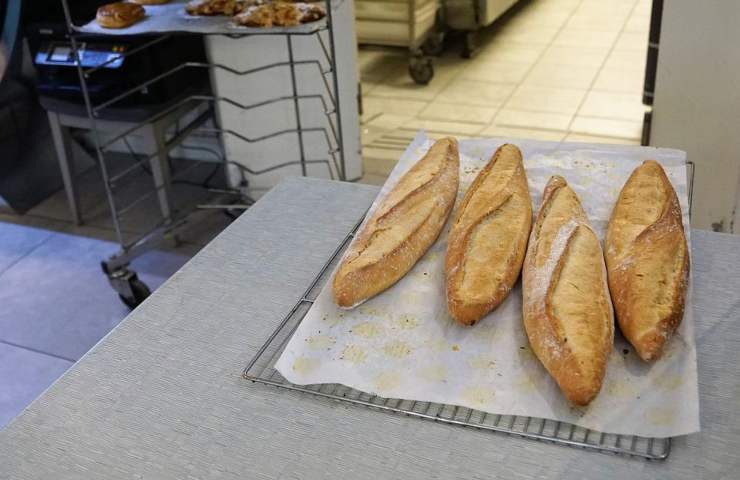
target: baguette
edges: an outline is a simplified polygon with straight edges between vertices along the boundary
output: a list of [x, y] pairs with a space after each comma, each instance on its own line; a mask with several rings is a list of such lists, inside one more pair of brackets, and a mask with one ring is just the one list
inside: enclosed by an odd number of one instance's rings
[[505, 144], [498, 149], [468, 189], [457, 214], [449, 235], [445, 270], [449, 313], [458, 322], [464, 325], [471, 325], [498, 306], [508, 295], [520, 273], [525, 253], [532, 220], [531, 200], [520, 150], [515, 145]]
[[614, 207], [608, 227], [605, 244], [609, 284], [618, 323], [622, 332], [644, 362], [659, 358], [667, 341], [679, 325], [683, 316], [690, 263], [688, 247], [684, 231], [680, 204], [673, 187], [659, 163], [649, 160], [634, 170], [625, 184]]
[[523, 270], [523, 322], [533, 351], [556, 382], [565, 396], [571, 403], [581, 406], [589, 404], [600, 391], [613, 342], [614, 322], [607, 284], [607, 276], [600, 242], [590, 225], [577, 196], [562, 177], [552, 176], [545, 189], [543, 202], [532, 230]]
[[438, 140], [429, 150], [398, 182], [381, 203], [350, 246], [336, 272], [333, 282], [333, 292], [336, 303], [342, 307], [351, 308], [392, 286], [408, 272], [435, 241], [442, 229], [456, 199], [459, 180], [459, 157], [457, 140], [448, 137]]

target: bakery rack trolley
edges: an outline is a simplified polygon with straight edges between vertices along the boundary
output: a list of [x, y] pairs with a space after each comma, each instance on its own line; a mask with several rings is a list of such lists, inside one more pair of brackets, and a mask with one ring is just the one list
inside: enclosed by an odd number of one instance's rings
[[[656, 461], [667, 460], [671, 450], [671, 438], [654, 438], [620, 434], [609, 434], [554, 420], [522, 416], [493, 414], [458, 406], [429, 402], [380, 397], [339, 384], [296, 385], [289, 382], [275, 368], [275, 364], [289, 341], [334, 271], [365, 217], [364, 214], [343, 239], [297, 301], [249, 362], [243, 372], [243, 377], [251, 382], [299, 392], [357, 406], [369, 408], [388, 413], [405, 415], [431, 421], [561, 445], [591, 451]], [[687, 160], [688, 192], [689, 213], [691, 210], [693, 193], [694, 163]]]
[[[302, 176], [307, 176], [307, 165], [325, 165], [331, 179], [346, 180], [332, 12], [332, 4], [346, 0], [326, 0], [326, 18], [296, 27], [254, 28], [231, 27], [223, 16], [223, 25], [204, 31], [195, 31], [186, 26], [131, 33], [145, 37], [143, 43], [93, 67], [83, 67], [81, 60], [85, 44], [81, 36], [91, 37], [90, 29], [74, 24], [68, 0], [61, 0], [85, 106], [93, 135], [95, 155], [103, 181], [113, 225], [120, 248], [118, 252], [100, 263], [112, 287], [128, 307], [134, 308], [150, 294], [150, 290], [129, 266], [131, 261], [168, 238], [177, 241], [177, 232], [190, 221], [197, 208], [214, 208], [228, 211], [246, 209], [253, 202], [247, 194], [246, 174], [257, 175], [300, 164]], [[212, 203], [169, 212], [163, 209], [161, 220], [151, 229], [133, 239], [125, 238], [121, 225], [121, 217], [149, 197], [171, 198], [173, 181], [198, 165], [198, 161], [179, 172], [171, 171], [168, 163], [158, 172], [152, 171], [153, 189], [124, 205], [117, 194], [128, 177], [140, 168], [140, 159], [169, 153], [174, 147], [191, 148], [182, 143], [193, 134], [223, 138], [226, 134], [246, 143], [255, 143], [291, 133], [298, 141], [299, 159], [288, 159], [258, 170], [227, 159], [220, 141], [218, 156], [226, 176], [226, 166], [232, 166], [242, 178], [235, 188], [209, 188], [203, 185], [214, 196]], [[184, 32], [204, 35], [221, 35], [248, 44], [250, 37], [268, 35], [285, 37], [289, 59], [242, 71], [208, 60], [204, 62], [186, 62], [146, 80], [116, 96], [98, 104], [92, 103], [88, 81], [108, 64], [131, 55], [145, 55], [150, 47]], [[119, 132], [104, 137], [99, 127], [101, 112], [147, 87], [185, 69], [206, 69], [212, 76], [216, 69], [238, 76], [244, 76], [280, 67], [289, 69], [292, 93], [246, 105], [223, 95], [197, 93], [187, 96], [149, 118]], [[153, 154], [136, 154], [129, 148], [136, 161], [134, 165], [113, 174], [105, 155], [117, 141], [127, 142], [127, 138], [146, 125], [198, 103], [209, 106], [183, 127], [177, 122], [175, 131], [165, 143], [159, 142]], [[252, 137], [219, 125], [214, 113], [219, 104], [226, 104], [244, 111], [284, 101], [293, 107], [294, 127]], [[323, 93], [299, 94], [295, 68], [300, 65], [314, 66], [324, 88]], [[320, 101], [326, 122], [322, 125], [306, 125], [301, 122], [301, 103], [306, 100]], [[314, 36], [319, 46], [317, 58], [296, 60], [293, 36]], [[309, 132], [324, 138], [327, 144], [327, 158], [307, 158], [304, 135]]]
[[442, 14], [442, 5], [440, 0], [355, 0], [357, 37], [360, 45], [387, 47], [401, 47], [409, 50], [409, 74], [416, 83], [422, 85], [428, 84], [434, 76], [432, 57], [441, 53], [443, 47], [444, 37]]

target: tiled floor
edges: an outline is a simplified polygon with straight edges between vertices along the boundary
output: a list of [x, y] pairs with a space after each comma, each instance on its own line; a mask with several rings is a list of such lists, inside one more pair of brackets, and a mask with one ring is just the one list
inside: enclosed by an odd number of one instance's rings
[[499, 21], [482, 32], [480, 52], [472, 59], [464, 59], [451, 49], [435, 60], [435, 76], [428, 86], [416, 86], [407, 74], [407, 57], [400, 51], [360, 48], [360, 58], [364, 112], [362, 120], [363, 156], [367, 183], [381, 183], [417, 130], [424, 129], [432, 135], [451, 134], [461, 136], [508, 136], [534, 139], [639, 144], [645, 108], [641, 102], [650, 15], [651, 0], [526, 0]]
[[[59, 191], [24, 215], [17, 215], [7, 212], [0, 213], [0, 308], [0, 429], [14, 417], [123, 319], [129, 312], [112, 289], [100, 268], [100, 261], [119, 250], [98, 172], [93, 168], [80, 175], [80, 185], [85, 225], [77, 226], [72, 223], [63, 191]], [[205, 211], [197, 214], [199, 218], [182, 231], [180, 246], [163, 245], [134, 260], [131, 267], [153, 291], [230, 222], [229, 218], [217, 211]], [[134, 238], [160, 217], [153, 199], [122, 218], [126, 238]], [[179, 184], [177, 199], [194, 201], [194, 187]], [[134, 179], [134, 191], [148, 189], [152, 180], [144, 173]], [[131, 164], [121, 163], [113, 168], [125, 168]], [[124, 193], [124, 197], [133, 196], [135, 192]]]

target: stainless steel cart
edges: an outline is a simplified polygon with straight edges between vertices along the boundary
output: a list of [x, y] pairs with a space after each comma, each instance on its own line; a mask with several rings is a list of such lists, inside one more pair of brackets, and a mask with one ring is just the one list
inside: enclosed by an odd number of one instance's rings
[[355, 0], [357, 38], [360, 45], [375, 45], [407, 48], [409, 52], [409, 74], [417, 84], [427, 84], [433, 78], [434, 72], [431, 56], [441, 51], [444, 36], [440, 19], [441, 7], [440, 0]]
[[447, 28], [465, 32], [465, 38], [462, 56], [468, 58], [472, 56], [478, 47], [478, 31], [492, 23], [514, 5], [519, 0], [444, 0], [444, 17]]
[[[129, 267], [131, 261], [167, 237], [176, 239], [177, 233], [197, 207], [239, 209], [246, 208], [252, 203], [246, 192], [246, 181], [242, 181], [236, 188], [211, 189], [215, 196], [210, 204], [162, 212], [162, 218], [154, 228], [132, 239], [125, 236], [121, 226], [121, 217], [148, 197], [169, 197], [174, 174], [168, 162], [161, 162], [162, 172], [155, 176], [152, 188], [147, 194], [124, 203], [117, 194], [128, 175], [138, 170], [136, 166], [153, 158], [161, 158], [192, 135], [232, 136], [244, 142], [253, 143], [284, 135], [291, 135], [298, 143], [299, 158], [278, 158], [273, 165], [258, 171], [231, 161], [221, 152], [219, 160], [253, 176], [289, 166], [299, 165], [305, 177], [307, 164], [325, 164], [331, 178], [346, 179], [339, 101], [332, 5], [337, 1], [326, 0], [326, 17], [319, 21], [295, 27], [267, 28], [245, 28], [232, 26], [226, 18], [204, 18], [202, 22], [193, 22], [179, 11], [179, 16], [170, 10], [166, 20], [157, 25], [157, 9], [148, 10], [147, 23], [136, 24], [125, 32], [101, 31], [94, 24], [76, 25], [73, 21], [68, 0], [61, 0], [91, 130], [93, 134], [97, 159], [104, 183], [114, 228], [120, 245], [120, 251], [102, 262], [102, 267], [112, 286], [124, 303], [133, 308], [149, 295], [149, 289]], [[226, 65], [208, 62], [185, 62], [132, 88], [113, 98], [98, 104], [93, 104], [88, 86], [89, 79], [108, 64], [132, 55], [146, 55], [149, 48], [180, 33], [227, 36], [247, 43], [251, 37], [264, 35], [281, 36], [286, 40], [287, 60], [241, 71]], [[154, 116], [115, 133], [103, 132], [100, 124], [105, 109], [183, 70], [200, 71], [205, 69], [211, 73], [218, 69], [237, 76], [244, 76], [272, 69], [281, 69], [291, 77], [292, 94], [267, 99], [246, 106], [228, 97], [201, 93], [189, 95]], [[139, 155], [135, 166], [112, 175], [108, 157], [114, 143], [122, 141], [161, 118], [192, 102], [205, 102], [209, 107], [196, 120], [170, 133], [167, 144], [157, 144], [155, 152]], [[294, 107], [294, 127], [251, 138], [220, 126], [212, 110], [223, 103], [245, 111], [279, 102], [287, 102]], [[143, 36], [146, 41], [136, 48], [118, 53], [92, 67], [83, 66], [82, 60], [86, 45], [80, 36], [92, 34], [104, 35], [126, 34]], [[321, 94], [300, 94], [296, 80], [297, 66], [314, 67], [326, 90]], [[320, 46], [318, 58], [296, 60], [293, 37], [297, 35], [314, 37]], [[325, 158], [310, 159], [305, 155], [304, 136], [306, 132], [322, 132], [327, 144]], [[301, 121], [300, 107], [304, 101], [323, 104], [324, 124], [308, 125]], [[183, 1], [177, 1], [158, 8], [165, 9], [183, 9]]]

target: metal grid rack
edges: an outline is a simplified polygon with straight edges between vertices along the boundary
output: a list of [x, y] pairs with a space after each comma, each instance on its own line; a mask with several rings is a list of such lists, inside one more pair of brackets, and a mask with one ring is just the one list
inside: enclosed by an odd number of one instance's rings
[[[346, 176], [342, 135], [332, 5], [345, 0], [326, 0], [326, 17], [319, 21], [294, 27], [242, 29], [226, 26], [214, 32], [198, 32], [174, 30], [165, 32], [139, 32], [134, 35], [147, 35], [143, 43], [93, 67], [83, 67], [81, 60], [85, 42], [82, 36], [89, 38], [92, 34], [73, 22], [68, 0], [61, 0], [87, 114], [94, 139], [97, 161], [105, 186], [105, 191], [120, 249], [117, 253], [102, 262], [103, 270], [123, 301], [133, 309], [149, 295], [149, 289], [128, 266], [131, 261], [167, 237], [177, 240], [176, 231], [188, 222], [188, 217], [198, 208], [246, 209], [253, 202], [247, 194], [245, 174], [258, 175], [293, 165], [300, 165], [302, 175], [307, 176], [307, 166], [314, 164], [326, 165], [330, 178], [344, 180]], [[208, 189], [217, 196], [212, 203], [175, 211], [163, 207], [161, 220], [152, 229], [132, 240], [125, 239], [121, 225], [121, 217], [148, 198], [156, 196], [166, 206], [171, 199], [173, 174], [167, 161], [159, 161], [160, 168], [152, 168], [153, 189], [123, 206], [116, 195], [125, 180], [135, 172], [141, 159], [151, 161], [179, 146], [193, 133], [221, 138], [227, 135], [250, 144], [285, 135], [294, 134], [298, 143], [299, 159], [287, 159], [265, 168], [256, 170], [227, 159], [220, 144], [220, 159], [226, 176], [226, 165], [237, 167], [243, 182], [236, 188]], [[267, 35], [285, 37], [289, 61], [281, 61], [246, 70], [238, 70], [222, 64], [209, 62], [186, 62], [142, 82], [119, 94], [96, 105], [90, 99], [88, 81], [109, 64], [130, 56], [145, 54], [151, 47], [182, 33], [194, 33], [200, 35], [218, 35], [246, 42], [250, 37]], [[198, 93], [191, 94], [142, 121], [103, 138], [99, 127], [102, 112], [146, 88], [186, 69], [193, 71], [207, 69], [213, 77], [214, 70], [221, 70], [240, 77], [286, 66], [289, 72], [292, 89], [290, 94], [246, 105], [224, 96]], [[127, 142], [127, 137], [145, 126], [179, 113], [188, 106], [201, 104], [209, 108], [183, 128], [178, 128], [165, 144], [158, 144], [154, 154], [134, 155], [137, 164], [114, 174], [105, 157], [118, 141]], [[296, 127], [252, 137], [219, 125], [214, 114], [217, 105], [224, 104], [245, 111], [282, 102], [292, 103]], [[296, 66], [314, 66], [325, 90], [318, 94], [299, 94], [296, 76]], [[295, 60], [294, 36], [315, 36], [318, 44], [318, 59]], [[320, 134], [327, 143], [327, 159], [307, 159], [304, 137], [306, 133]], [[326, 120], [324, 125], [302, 125], [301, 120], [301, 105], [303, 101], [319, 102]]]
[[253, 382], [265, 384], [388, 412], [400, 414], [448, 424], [488, 431], [594, 451], [652, 460], [665, 460], [670, 454], [671, 438], [652, 438], [629, 435], [606, 434], [564, 422], [530, 417], [492, 414], [464, 407], [435, 403], [381, 397], [356, 390], [340, 384], [321, 384], [301, 386], [290, 383], [274, 368], [275, 363], [332, 273], [361, 223], [360, 220], [343, 240], [298, 301], [255, 355], [243, 372], [244, 378]]

